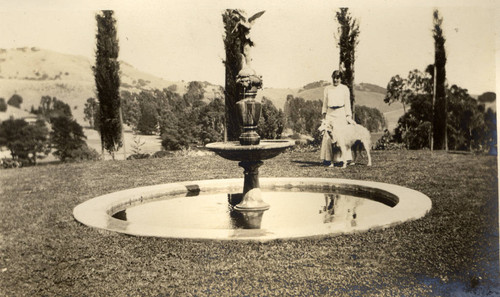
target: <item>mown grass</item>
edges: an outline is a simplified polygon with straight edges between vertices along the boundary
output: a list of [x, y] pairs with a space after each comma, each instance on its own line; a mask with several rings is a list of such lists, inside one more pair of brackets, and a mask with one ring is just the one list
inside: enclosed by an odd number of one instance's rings
[[449, 154], [442, 152], [416, 151], [373, 152], [373, 167], [355, 165], [343, 170], [319, 166], [318, 151], [296, 151], [286, 153], [266, 162], [259, 170], [262, 177], [327, 177], [377, 181], [402, 185], [422, 192], [431, 198], [434, 207], [424, 218], [385, 229], [356, 234], [307, 239], [257, 242], [209, 241], [136, 237], [90, 228], [75, 221], [72, 216], [72, 209], [80, 203], [99, 195], [123, 189], [178, 181], [242, 177], [242, 169], [234, 162], [215, 156], [189, 157], [176, 156], [171, 158], [50, 165], [0, 171], [0, 227], [1, 233], [0, 294], [6, 296], [279, 296], [287, 295], [304, 296], [330, 295], [335, 296], [456, 296], [458, 291], [481, 295], [498, 293], [498, 195], [497, 160], [494, 156]]

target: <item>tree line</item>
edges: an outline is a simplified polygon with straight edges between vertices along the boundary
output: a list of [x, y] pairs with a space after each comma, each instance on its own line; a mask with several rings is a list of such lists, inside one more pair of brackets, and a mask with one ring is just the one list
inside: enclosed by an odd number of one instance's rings
[[[321, 140], [321, 136], [318, 129], [321, 124], [321, 119], [322, 99], [312, 100], [306, 100], [301, 97], [295, 97], [292, 95], [288, 95], [284, 107], [285, 127], [290, 129], [295, 133], [304, 134], [312, 136], [315, 144], [319, 144]], [[355, 107], [354, 116], [356, 123], [360, 124], [367, 128], [371, 132], [379, 132], [384, 130], [387, 126], [385, 118], [381, 112], [378, 109], [360, 105]], [[316, 85], [315, 82], [309, 85]]]
[[[211, 142], [222, 141], [224, 136], [225, 112], [224, 100], [217, 97], [211, 100], [206, 99], [204, 95], [205, 91], [203, 84], [197, 81], [188, 83], [187, 91], [184, 95], [174, 92], [172, 88], [158, 89], [136, 93], [122, 91], [120, 96], [123, 115], [123, 123], [131, 127], [133, 131], [139, 134], [151, 135], [156, 134], [161, 136], [162, 146], [165, 150], [176, 150], [185, 149], [194, 145], [204, 145]], [[263, 98], [261, 116], [257, 132], [264, 138], [272, 139], [280, 138], [284, 127], [284, 115], [282, 111], [277, 109], [269, 99]], [[89, 98], [85, 104], [84, 111], [84, 118], [93, 129], [100, 130], [99, 123], [100, 112], [99, 101], [94, 98]]]
[[[32, 106], [31, 113], [36, 114], [37, 118], [35, 122], [30, 123], [23, 119], [17, 119], [11, 118], [0, 123], [0, 146], [4, 146], [8, 148], [11, 154], [13, 160], [16, 164], [29, 165], [35, 165], [39, 159], [44, 158], [52, 151], [54, 156], [63, 162], [73, 160], [95, 160], [99, 158], [99, 154], [93, 149], [88, 147], [86, 143], [86, 137], [81, 126], [73, 119], [70, 106], [57, 98], [48, 96], [42, 96], [38, 109]], [[22, 103], [22, 97], [17, 95], [20, 99]]]
[[[225, 110], [223, 98], [216, 98], [209, 100], [204, 97], [204, 88], [202, 83], [194, 81], [188, 84], [186, 93], [181, 95], [169, 88], [161, 90], [142, 91], [138, 93], [122, 91], [120, 96], [123, 115], [123, 123], [129, 126], [136, 134], [153, 135], [160, 135], [164, 150], [175, 150], [184, 149], [194, 145], [204, 145], [211, 142], [222, 141], [224, 136]], [[291, 129], [294, 133], [310, 135], [314, 137], [321, 122], [321, 112], [322, 100], [306, 100], [301, 97], [288, 96], [283, 110], [276, 108], [271, 100], [265, 97], [262, 98], [262, 109], [257, 131], [263, 139], [280, 139], [285, 129]], [[373, 132], [382, 131], [386, 126], [385, 118], [379, 110], [363, 106], [357, 106], [355, 112], [355, 120]], [[88, 98], [84, 108], [84, 119], [89, 123], [90, 127], [99, 131], [99, 102], [94, 98]]]
[[[389, 104], [397, 101], [403, 104], [405, 111], [404, 115], [400, 118], [394, 136], [394, 140], [402, 143], [409, 149], [431, 148], [433, 133], [434, 110], [439, 108], [433, 107], [434, 65], [429, 65], [424, 72], [416, 69], [409, 72], [406, 78], [397, 75], [392, 77], [387, 87], [387, 93], [384, 101]], [[446, 142], [448, 147], [453, 150], [471, 150], [489, 151], [496, 150], [496, 113], [490, 108], [485, 108], [484, 102], [490, 102], [495, 100], [495, 94], [489, 91], [480, 96], [481, 100], [477, 100], [470, 95], [467, 90], [456, 85], [445, 85], [446, 110], [446, 133], [439, 134], [446, 135]]]

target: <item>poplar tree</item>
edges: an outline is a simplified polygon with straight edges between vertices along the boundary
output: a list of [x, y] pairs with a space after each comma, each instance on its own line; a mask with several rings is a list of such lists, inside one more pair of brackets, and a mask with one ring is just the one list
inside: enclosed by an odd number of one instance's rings
[[337, 44], [340, 50], [339, 65], [339, 69], [342, 74], [341, 82], [349, 88], [350, 92], [351, 111], [354, 115], [354, 105], [355, 99], [354, 90], [355, 68], [354, 70], [355, 58], [355, 51], [356, 47], [359, 42], [358, 38], [360, 33], [358, 21], [352, 17], [347, 8], [340, 8], [340, 10], [336, 12], [336, 19], [339, 24], [338, 33], [339, 35]]
[[120, 84], [118, 54], [119, 50], [116, 27], [116, 21], [113, 16], [113, 11], [109, 10], [104, 10], [96, 15], [97, 24], [96, 47], [96, 62], [93, 68], [100, 110], [100, 130], [102, 150], [108, 151], [114, 159], [115, 153], [122, 145], [122, 130], [120, 118], [120, 97], [119, 90]]
[[445, 39], [443, 35], [442, 25], [443, 19], [440, 15], [437, 9], [433, 13], [433, 33], [435, 53], [435, 64], [434, 62], [435, 70], [435, 103], [433, 109], [433, 135], [434, 149], [442, 150], [443, 149], [448, 149], [447, 144], [447, 110], [446, 87], [446, 71], [445, 66], [447, 61], [445, 47]]

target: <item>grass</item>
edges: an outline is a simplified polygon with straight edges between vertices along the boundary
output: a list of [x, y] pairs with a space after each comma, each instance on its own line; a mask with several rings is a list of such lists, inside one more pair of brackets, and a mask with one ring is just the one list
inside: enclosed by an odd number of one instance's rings
[[170, 158], [48, 165], [0, 171], [0, 228], [1, 232], [0, 295], [11, 296], [279, 296], [287, 295], [302, 296], [330, 295], [335, 296], [456, 296], [464, 293], [475, 295], [498, 294], [499, 265], [498, 260], [498, 195], [497, 162], [494, 156], [449, 154], [442, 152], [416, 151], [377, 151], [373, 153], [373, 167], [355, 165], [343, 170], [319, 166], [318, 151], [288, 151], [266, 163], [259, 169], [262, 177], [327, 177], [377, 181], [402, 185], [422, 192], [431, 198], [434, 207], [424, 218], [382, 230], [347, 235], [295, 240], [277, 240], [263, 243], [255, 242], [211, 241], [135, 237], [91, 228], [76, 222], [72, 216], [72, 209], [80, 203], [99, 195], [128, 188], [180, 181], [242, 177], [242, 170], [235, 162], [212, 156], [192, 157], [175, 156]]

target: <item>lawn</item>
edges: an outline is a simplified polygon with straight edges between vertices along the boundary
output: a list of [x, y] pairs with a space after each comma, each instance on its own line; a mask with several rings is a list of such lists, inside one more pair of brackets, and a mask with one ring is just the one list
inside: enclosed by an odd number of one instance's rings
[[212, 155], [193, 157], [179, 155], [161, 159], [110, 161], [66, 164], [53, 164], [0, 171], [0, 295], [7, 296], [280, 296], [288, 295], [299, 296], [456, 296], [462, 293], [479, 296], [499, 294], [498, 213], [498, 197], [497, 160], [495, 156], [458, 154], [424, 151], [373, 151], [373, 166], [355, 165], [343, 170], [319, 166], [319, 151], [293, 150], [265, 162], [260, 171], [261, 177], [321, 177], [344, 178], [392, 183], [418, 190], [429, 196], [434, 207], [424, 218], [385, 229], [347, 235], [295, 240], [279, 240], [264, 242], [212, 241], [137, 237], [90, 228], [75, 221], [72, 216], [72, 209], [80, 203], [99, 195], [128, 188], [180, 181], [242, 177], [242, 169], [235, 163]]

